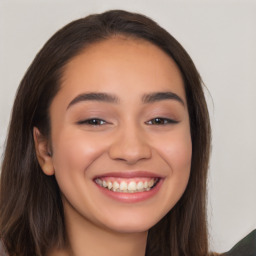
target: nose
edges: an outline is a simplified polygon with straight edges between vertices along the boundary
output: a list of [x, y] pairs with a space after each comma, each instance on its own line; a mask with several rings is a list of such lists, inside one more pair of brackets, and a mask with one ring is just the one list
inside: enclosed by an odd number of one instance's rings
[[117, 132], [115, 139], [111, 145], [109, 149], [109, 155], [111, 159], [117, 160], [121, 160], [125, 162], [130, 165], [135, 164], [139, 161], [142, 160], [150, 159], [152, 155], [151, 148], [144, 133], [137, 128], [126, 127], [124, 130]]

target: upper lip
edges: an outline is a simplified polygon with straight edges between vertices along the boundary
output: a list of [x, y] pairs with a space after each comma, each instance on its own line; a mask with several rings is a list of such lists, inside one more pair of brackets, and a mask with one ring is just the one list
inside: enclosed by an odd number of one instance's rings
[[128, 178], [144, 177], [157, 178], [162, 178], [164, 177], [160, 175], [152, 172], [146, 171], [125, 171], [121, 172], [110, 172], [95, 176], [94, 179], [102, 177], [111, 177]]

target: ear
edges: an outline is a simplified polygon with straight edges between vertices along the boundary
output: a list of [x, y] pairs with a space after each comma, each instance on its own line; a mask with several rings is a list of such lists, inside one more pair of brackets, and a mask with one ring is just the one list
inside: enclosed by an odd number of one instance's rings
[[44, 173], [49, 176], [54, 174], [54, 168], [52, 160], [52, 156], [50, 151], [50, 147], [48, 139], [44, 136], [43, 136], [37, 127], [34, 127], [33, 130], [33, 134], [35, 146], [36, 154], [39, 164]]

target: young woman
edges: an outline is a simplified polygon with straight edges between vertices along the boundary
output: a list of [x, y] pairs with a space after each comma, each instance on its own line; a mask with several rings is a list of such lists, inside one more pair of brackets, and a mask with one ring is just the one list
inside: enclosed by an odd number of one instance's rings
[[97, 15], [92, 15], [69, 24], [56, 33], [45, 45], [36, 57], [22, 80], [15, 100], [2, 168], [0, 198], [0, 232], [2, 244], [8, 255], [73, 255], [78, 256], [95, 255], [179, 256], [209, 256], [208, 248], [206, 214], [206, 184], [210, 147], [210, 128], [208, 112], [199, 75], [190, 57], [182, 47], [169, 33], [145, 16], [116, 10]]

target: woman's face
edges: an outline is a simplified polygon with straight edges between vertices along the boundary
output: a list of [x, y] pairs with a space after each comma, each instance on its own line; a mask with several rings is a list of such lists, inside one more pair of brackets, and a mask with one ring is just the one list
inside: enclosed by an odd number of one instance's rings
[[50, 107], [51, 135], [51, 146], [53, 153], [51, 158], [52, 172], [47, 169], [46, 173], [55, 175], [61, 191], [67, 221], [71, 224], [81, 225], [88, 224], [120, 232], [137, 232], [146, 231], [160, 220], [177, 202], [183, 194], [189, 179], [192, 151], [188, 111], [183, 82], [180, 72], [173, 60], [164, 52], [152, 44], [143, 40], [120, 37], [116, 37], [104, 41], [92, 44], [81, 53], [70, 61], [65, 68], [60, 90], [54, 99]]

